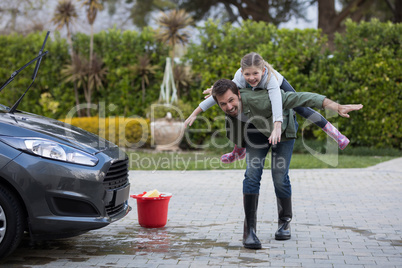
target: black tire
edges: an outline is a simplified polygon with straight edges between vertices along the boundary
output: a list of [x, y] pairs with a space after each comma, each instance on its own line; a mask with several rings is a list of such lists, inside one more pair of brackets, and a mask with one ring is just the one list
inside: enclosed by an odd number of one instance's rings
[[16, 249], [20, 242], [24, 234], [24, 212], [19, 201], [7, 188], [0, 184], [0, 259], [5, 257], [12, 253]]

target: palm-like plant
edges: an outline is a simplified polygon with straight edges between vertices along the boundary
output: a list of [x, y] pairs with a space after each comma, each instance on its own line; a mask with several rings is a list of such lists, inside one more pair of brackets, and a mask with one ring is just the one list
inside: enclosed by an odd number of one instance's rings
[[[99, 0], [76, 0], [82, 3], [81, 7], [85, 7], [86, 11], [87, 19], [91, 29], [90, 32], [90, 46], [88, 66], [88, 75], [87, 82], [88, 84], [86, 88], [85, 94], [85, 98], [89, 106], [91, 102], [92, 94], [93, 90], [97, 88], [102, 83], [98, 84], [100, 83], [105, 75], [104, 71], [99, 66], [103, 65], [103, 61], [95, 56], [93, 50], [93, 36], [94, 34], [93, 29], [93, 25], [97, 16], [98, 11], [103, 10], [103, 6]], [[89, 114], [89, 108], [86, 113]], [[97, 64], [98, 66], [94, 66]]]
[[190, 69], [188, 66], [180, 65], [175, 65], [173, 69], [173, 76], [176, 84], [177, 94], [179, 99], [180, 95], [180, 91], [188, 88], [192, 80], [192, 74]]
[[103, 87], [103, 82], [107, 73], [107, 69], [103, 67], [103, 61], [95, 55], [94, 56], [91, 64], [83, 57], [74, 53], [73, 59], [71, 64], [65, 66], [65, 67], [61, 72], [64, 77], [66, 82], [72, 82], [76, 83], [78, 87], [83, 87], [84, 91], [84, 96], [87, 103], [87, 116], [90, 116], [90, 105], [92, 101], [92, 94], [94, 90], [98, 89]]
[[142, 56], [138, 56], [138, 64], [131, 66], [127, 67], [136, 74], [140, 76], [141, 76], [142, 99], [142, 102], [145, 103], [145, 99], [146, 87], [149, 83], [149, 77], [150, 75], [154, 75], [159, 67], [155, 65], [151, 65], [149, 56], [147, 55], [140, 55]]
[[92, 63], [90, 64], [90, 68], [88, 71], [88, 95], [87, 102], [91, 103], [91, 98], [93, 90], [97, 90], [98, 89], [103, 88], [103, 83], [107, 74], [107, 68], [103, 66], [104, 64], [102, 59], [95, 54], [93, 56]]
[[160, 27], [159, 34], [158, 32], [158, 37], [162, 42], [167, 43], [172, 47], [171, 54], [172, 59], [174, 62], [175, 52], [175, 48], [176, 44], [180, 44], [184, 45], [189, 42], [190, 35], [185, 29], [193, 23], [193, 19], [190, 16], [185, 10], [181, 9], [182, 10], [174, 10], [169, 13], [162, 13], [157, 22]]
[[72, 82], [76, 83], [78, 87], [83, 87], [85, 93], [86, 89], [87, 82], [88, 66], [88, 61], [83, 57], [77, 54], [73, 53], [73, 59], [71, 63], [67, 65], [61, 70], [61, 74], [65, 77], [64, 81], [67, 82]]
[[[71, 59], [72, 63], [74, 60], [74, 54], [72, 45], [71, 32], [70, 28], [78, 17], [77, 11], [74, 4], [73, 5], [72, 0], [60, 0], [57, 5], [52, 19], [51, 21], [55, 24], [58, 30], [60, 30], [65, 27], [67, 31], [67, 40], [69, 47]], [[79, 102], [79, 96], [78, 92], [77, 83], [73, 81], [74, 87], [75, 100], [78, 108]], [[79, 110], [77, 115], [81, 115]]]
[[[55, 24], [58, 30], [60, 30], [65, 27], [66, 27], [67, 33], [67, 40], [70, 46], [72, 45], [71, 34], [70, 27], [78, 17], [78, 15], [75, 7], [71, 0], [59, 0], [58, 4], [56, 7], [53, 17], [51, 21]], [[71, 54], [72, 56], [72, 51]]]
[[93, 25], [95, 20], [97, 16], [98, 11], [99, 11], [103, 10], [103, 6], [100, 2], [99, 0], [77, 0], [82, 2], [81, 6], [86, 8], [86, 13], [88, 21], [91, 27], [90, 40], [90, 58], [89, 63], [92, 64], [93, 54]]

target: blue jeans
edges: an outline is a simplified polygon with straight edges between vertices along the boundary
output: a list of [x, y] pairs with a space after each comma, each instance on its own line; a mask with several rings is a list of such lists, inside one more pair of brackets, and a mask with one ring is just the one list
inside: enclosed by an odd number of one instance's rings
[[[271, 170], [275, 193], [278, 198], [287, 198], [291, 197], [291, 186], [288, 173], [295, 140], [282, 141], [274, 146], [270, 145], [267, 137], [258, 131], [252, 124], [247, 128], [246, 149], [246, 160], [247, 166], [245, 174], [245, 178], [243, 181], [243, 194], [259, 194], [261, 180], [266, 157], [269, 150], [272, 146], [272, 155]], [[295, 120], [297, 130], [298, 125], [297, 121]]]

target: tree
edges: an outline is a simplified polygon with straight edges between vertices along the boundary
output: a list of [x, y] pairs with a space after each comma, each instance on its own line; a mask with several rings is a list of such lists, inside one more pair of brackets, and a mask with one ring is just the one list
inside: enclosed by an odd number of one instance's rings
[[[70, 28], [74, 22], [78, 17], [77, 11], [74, 4], [73, 5], [72, 0], [59, 0], [57, 5], [52, 19], [51, 20], [56, 26], [57, 30], [60, 30], [65, 27], [67, 31], [67, 41], [70, 46], [70, 49], [72, 49], [72, 45], [71, 32]], [[70, 52], [72, 56], [72, 51], [70, 51]]]
[[148, 55], [140, 55], [142, 56], [138, 56], [138, 64], [131, 66], [127, 67], [133, 72], [141, 77], [142, 98], [142, 102], [145, 103], [145, 98], [146, 88], [145, 88], [149, 83], [149, 77], [150, 75], [154, 75], [159, 67], [160, 66], [152, 65], [150, 63], [150, 59]]
[[103, 87], [103, 82], [107, 73], [107, 69], [103, 67], [103, 61], [94, 54], [92, 65], [82, 55], [74, 54], [71, 64], [65, 66], [61, 72], [64, 77], [66, 82], [72, 82], [77, 83], [78, 87], [83, 87], [84, 91], [84, 96], [87, 103], [87, 117], [91, 116], [90, 113], [90, 107], [92, 100], [92, 95], [93, 91], [99, 88]]
[[91, 27], [90, 36], [90, 49], [89, 64], [92, 64], [93, 56], [93, 34], [94, 36], [93, 29], [93, 25], [97, 16], [98, 11], [103, 10], [103, 6], [100, 2], [99, 0], [79, 0], [77, 1], [82, 1], [82, 7], [86, 6], [85, 7], [86, 9], [86, 13], [88, 21]]
[[191, 83], [193, 78], [190, 67], [189, 66], [181, 65], [175, 65], [173, 69], [173, 76], [176, 84], [177, 94], [179, 99], [180, 95], [180, 90], [184, 91], [188, 94], [188, 89]]
[[329, 35], [328, 36], [330, 47], [334, 46], [333, 45], [334, 36], [335, 32], [343, 32], [345, 28], [344, 21], [349, 18], [356, 22], [363, 20], [367, 21], [374, 17], [379, 18], [383, 21], [390, 20], [396, 22], [401, 22], [402, 14], [402, 0], [395, 0], [393, 4], [391, 0], [341, 0], [342, 8], [341, 12], [337, 12], [335, 8], [335, 0], [316, 0], [318, 3], [318, 12], [319, 16], [318, 21], [318, 28], [322, 29], [323, 34]]
[[[78, 15], [75, 7], [71, 0], [60, 0], [57, 5], [52, 19], [51, 21], [55, 24], [57, 29], [60, 30], [65, 27], [67, 31], [67, 41], [69, 46], [71, 61], [74, 61], [75, 57], [74, 58], [73, 46], [71, 36], [71, 31], [70, 27], [78, 17]], [[76, 81], [74, 81], [74, 90], [76, 105], [78, 108], [79, 102], [80, 104], [78, 90]], [[81, 116], [81, 111], [78, 111], [78, 115]]]
[[87, 85], [88, 63], [88, 62], [85, 58], [80, 55], [73, 53], [71, 63], [65, 66], [64, 67], [61, 71], [62, 76], [64, 77], [64, 81], [67, 82], [73, 82], [77, 87], [81, 87], [81, 85], [84, 89], [84, 93], [85, 95]]
[[304, 12], [307, 2], [300, 0], [267, 0], [263, 1], [249, 0], [191, 0], [184, 1], [174, 0], [178, 3], [178, 7], [183, 9], [192, 14], [194, 19], [197, 21], [208, 18], [215, 13], [216, 17], [224, 22], [240, 22], [239, 19], [246, 20], [262, 21], [272, 23], [275, 25], [289, 21], [291, 17], [306, 19]]
[[176, 4], [169, 0], [138, 0], [136, 1], [132, 0], [128, 0], [125, 2], [130, 3], [134, 2], [134, 4], [130, 10], [130, 17], [135, 25], [142, 28], [148, 25], [150, 18], [150, 14], [155, 11], [166, 11], [170, 9], [176, 8]]
[[[5, 25], [4, 29], [0, 31], [0, 33], [5, 34], [9, 34], [7, 33], [14, 32], [24, 30], [17, 27], [17, 20], [18, 16], [27, 16], [27, 13], [38, 10], [42, 9], [43, 5], [46, 0], [38, 0], [34, 1], [30, 0], [2, 0], [0, 6], [0, 19]], [[24, 27], [28, 27], [31, 25], [24, 25]]]
[[168, 13], [162, 13], [157, 22], [160, 27], [159, 32], [157, 36], [163, 43], [168, 43], [172, 47], [171, 52], [171, 57], [174, 62], [176, 44], [180, 44], [184, 45], [189, 42], [189, 33], [185, 29], [193, 23], [193, 20], [185, 10], [181, 9], [182, 10], [173, 10]]
[[[100, 90], [98, 89], [103, 88], [103, 83], [105, 80], [107, 73], [107, 69], [108, 68], [104, 67], [104, 63], [102, 59], [95, 54], [94, 53], [92, 60], [93, 61], [89, 64], [88, 75], [88, 86], [87, 91], [85, 96], [88, 103], [88, 107], [90, 106], [92, 98], [92, 95], [93, 91]], [[87, 112], [87, 113], [89, 117], [89, 108]]]
[[[86, 10], [87, 19], [91, 29], [90, 32], [90, 43], [89, 58], [87, 72], [88, 77], [87, 82], [88, 84], [86, 88], [85, 94], [85, 98], [87, 102], [88, 108], [92, 101], [92, 93], [98, 84], [99, 86], [98, 76], [98, 72], [104, 73], [103, 72], [100, 67], [92, 64], [103, 64], [103, 61], [99, 58], [97, 58], [93, 51], [93, 38], [94, 34], [93, 29], [93, 25], [96, 19], [98, 11], [103, 10], [103, 6], [99, 0], [77, 0], [82, 2], [82, 7], [85, 6]], [[90, 116], [89, 112], [89, 108], [87, 110], [87, 115]]]

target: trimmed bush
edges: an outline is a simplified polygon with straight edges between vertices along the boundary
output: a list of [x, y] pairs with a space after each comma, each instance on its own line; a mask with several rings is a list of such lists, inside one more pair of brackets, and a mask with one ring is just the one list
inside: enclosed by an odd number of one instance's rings
[[335, 118], [344, 134], [351, 138], [351, 144], [359, 146], [366, 146], [378, 148], [388, 148], [392, 147], [402, 150], [402, 132], [399, 125], [402, 120], [402, 114], [400, 110], [402, 103], [402, 24], [382, 23], [377, 20], [357, 24], [348, 19], [346, 23], [346, 32], [342, 35], [336, 35], [336, 50], [332, 57], [322, 59], [317, 69], [317, 81], [317, 91], [343, 104], [352, 103], [361, 103], [365, 106], [361, 111], [351, 113], [351, 118]]

